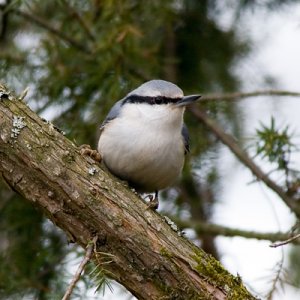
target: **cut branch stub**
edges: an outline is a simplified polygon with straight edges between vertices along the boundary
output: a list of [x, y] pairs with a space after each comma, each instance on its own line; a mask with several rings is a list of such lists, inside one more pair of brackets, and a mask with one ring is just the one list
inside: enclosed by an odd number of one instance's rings
[[[242, 284], [240, 279], [229, 274], [220, 263], [173, 230], [159, 214], [148, 209], [146, 204], [126, 186], [113, 176], [104, 171], [101, 166], [89, 158], [83, 158], [74, 144], [57, 131], [53, 125], [42, 120], [22, 102], [11, 96], [0, 100], [0, 172], [5, 181], [18, 193], [38, 207], [75, 242], [85, 247], [94, 235], [98, 235], [97, 251], [112, 254], [112, 262], [104, 266], [114, 278], [140, 299], [255, 299]], [[0, 93], [11, 95], [4, 86], [0, 86]]]

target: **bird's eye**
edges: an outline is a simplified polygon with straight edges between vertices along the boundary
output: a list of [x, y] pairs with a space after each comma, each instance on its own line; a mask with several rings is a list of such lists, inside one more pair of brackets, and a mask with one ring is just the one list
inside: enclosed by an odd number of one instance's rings
[[156, 97], [152, 100], [154, 100], [154, 103], [160, 105], [158, 104], [162, 104], [163, 101], [161, 97]]

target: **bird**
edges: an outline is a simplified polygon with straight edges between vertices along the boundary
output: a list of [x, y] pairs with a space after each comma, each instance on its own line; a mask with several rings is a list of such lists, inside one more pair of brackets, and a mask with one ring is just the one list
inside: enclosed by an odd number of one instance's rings
[[158, 191], [171, 186], [180, 176], [184, 163], [185, 156], [189, 151], [189, 137], [188, 130], [183, 120], [184, 112], [187, 105], [197, 100], [202, 96], [196, 95], [184, 96], [183, 91], [176, 85], [170, 82], [156, 79], [148, 81], [128, 93], [125, 97], [114, 104], [100, 128], [100, 135], [97, 149], [104, 164], [112, 174], [125, 181], [139, 193], [155, 193], [155, 197], [149, 196], [150, 201], [149, 206], [154, 209], [158, 209]]

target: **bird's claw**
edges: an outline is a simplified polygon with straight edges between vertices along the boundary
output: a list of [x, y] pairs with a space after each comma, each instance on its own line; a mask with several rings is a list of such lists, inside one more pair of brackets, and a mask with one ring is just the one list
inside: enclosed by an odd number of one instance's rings
[[149, 208], [153, 210], [157, 210], [159, 206], [158, 192], [156, 191], [154, 196], [150, 194], [145, 197], [144, 199], [145, 199], [149, 198], [149, 202], [147, 208]]
[[90, 145], [84, 144], [79, 147], [80, 149], [80, 153], [81, 155], [85, 155], [89, 156], [93, 159], [98, 162], [101, 162], [102, 158], [99, 152], [96, 150], [91, 149]]

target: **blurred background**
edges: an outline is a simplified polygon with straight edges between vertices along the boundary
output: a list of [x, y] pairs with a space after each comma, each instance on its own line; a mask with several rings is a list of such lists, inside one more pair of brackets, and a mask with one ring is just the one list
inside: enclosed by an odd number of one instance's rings
[[[182, 88], [185, 94], [199, 93], [203, 95], [268, 90], [300, 91], [300, 1], [258, 0], [167, 0], [163, 1], [111, 0], [74, 1], [60, 0], [50, 1], [0, 0], [0, 79], [19, 94], [28, 86], [29, 90], [26, 100], [31, 108], [64, 131], [69, 138], [78, 144], [89, 144], [96, 147], [99, 126], [113, 103], [145, 81], [156, 78], [172, 81]], [[297, 231], [296, 218], [279, 198], [262, 183], [257, 182], [248, 169], [239, 163], [229, 149], [225, 146], [200, 122], [188, 112], [184, 115], [191, 134], [191, 148], [181, 180], [176, 186], [160, 193], [161, 203], [160, 212], [178, 221], [184, 221], [186, 236], [221, 261], [229, 271], [240, 276], [253, 294], [263, 299], [298, 299], [300, 295], [300, 259], [299, 246], [269, 247], [272, 242], [240, 237], [224, 237], [222, 231], [212, 234], [200, 229], [198, 224], [216, 224], [240, 230], [266, 233]], [[44, 218], [41, 213], [9, 189], [0, 180], [0, 299], [61, 299], [66, 287], [82, 257], [83, 250], [73, 245], [68, 245], [65, 235]], [[208, 101], [198, 105], [228, 133], [232, 134], [255, 161], [279, 185], [286, 188], [299, 181], [299, 157], [300, 99], [295, 97], [259, 96], [233, 101]], [[79, 284], [72, 299], [132, 299], [130, 293], [115, 283], [105, 280], [97, 294], [95, 279], [86, 272]]]

